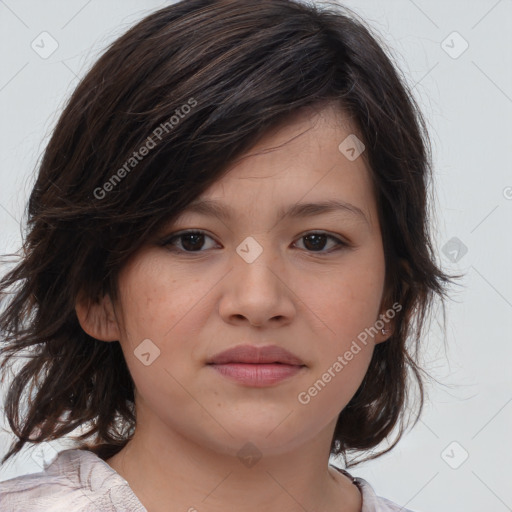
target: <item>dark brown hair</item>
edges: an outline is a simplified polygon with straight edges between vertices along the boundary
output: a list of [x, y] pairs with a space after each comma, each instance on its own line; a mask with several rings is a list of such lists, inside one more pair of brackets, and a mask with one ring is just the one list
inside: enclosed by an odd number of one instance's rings
[[[1, 463], [20, 451], [26, 442], [39, 443], [62, 437], [79, 427], [86, 429], [76, 440], [105, 460], [115, 454], [128, 442], [135, 430], [134, 385], [118, 342], [108, 343], [90, 337], [81, 329], [74, 309], [78, 296], [93, 302], [107, 292], [115, 301], [118, 273], [126, 261], [160, 228], [221, 177], [229, 165], [268, 132], [304, 107], [316, 108], [326, 102], [334, 102], [352, 118], [366, 147], [365, 154], [376, 192], [386, 260], [386, 297], [402, 306], [391, 339], [376, 345], [367, 374], [357, 392], [338, 417], [330, 452], [337, 455], [370, 450], [388, 437], [397, 424], [401, 429], [391, 447], [364, 460], [375, 458], [393, 447], [402, 435], [410, 376], [419, 384], [417, 423], [424, 402], [422, 371], [407, 348], [409, 344], [417, 350], [435, 294], [444, 301], [450, 279], [436, 264], [429, 232], [428, 189], [431, 177], [430, 147], [425, 122], [403, 78], [377, 39], [354, 13], [335, 4], [323, 6], [288, 0], [251, 0], [241, 1], [185, 0], [153, 12], [114, 42], [83, 78], [64, 109], [43, 156], [28, 205], [27, 234], [23, 241], [23, 256], [0, 283], [4, 311], [0, 317], [2, 370], [14, 354], [26, 352], [27, 359], [14, 377], [6, 395], [5, 414], [17, 439]], [[29, 391], [27, 412], [22, 413], [23, 391]]]

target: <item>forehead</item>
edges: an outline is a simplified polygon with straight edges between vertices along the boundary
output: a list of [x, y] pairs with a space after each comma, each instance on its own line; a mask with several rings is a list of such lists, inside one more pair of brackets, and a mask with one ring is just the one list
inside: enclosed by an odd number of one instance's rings
[[226, 221], [268, 213], [269, 217], [304, 216], [337, 211], [372, 225], [376, 218], [376, 206], [371, 176], [363, 153], [354, 159], [352, 154], [344, 152], [354, 136], [360, 140], [350, 119], [339, 108], [329, 105], [319, 110], [303, 110], [268, 132], [257, 144], [230, 165], [225, 174], [187, 208], [183, 213], [201, 213], [205, 215], [213, 215]]

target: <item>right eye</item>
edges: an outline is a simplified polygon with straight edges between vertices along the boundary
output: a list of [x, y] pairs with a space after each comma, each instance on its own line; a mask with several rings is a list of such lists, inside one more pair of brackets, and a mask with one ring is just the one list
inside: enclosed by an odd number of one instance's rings
[[199, 249], [204, 246], [205, 241], [205, 237], [214, 240], [202, 230], [189, 230], [189, 231], [185, 231], [174, 233], [164, 239], [161, 243], [162, 246], [171, 246], [171, 250], [178, 252], [190, 253], [191, 252], [205, 252]]

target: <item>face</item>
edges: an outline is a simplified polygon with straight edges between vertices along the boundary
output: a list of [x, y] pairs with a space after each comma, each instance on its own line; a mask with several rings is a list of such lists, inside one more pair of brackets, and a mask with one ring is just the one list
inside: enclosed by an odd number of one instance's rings
[[[359, 387], [369, 365], [375, 343], [385, 341], [381, 334], [361, 344], [361, 333], [374, 325], [384, 311], [382, 304], [385, 274], [383, 247], [370, 175], [362, 157], [348, 159], [338, 146], [355, 131], [340, 111], [328, 106], [321, 111], [302, 113], [264, 138], [229, 169], [199, 200], [209, 200], [224, 208], [226, 216], [215, 216], [204, 207], [184, 212], [132, 258], [119, 275], [119, 300], [114, 304], [120, 342], [136, 388], [138, 425], [153, 423], [221, 453], [234, 454], [249, 440], [263, 453], [280, 453], [306, 443], [330, 428], [330, 436], [337, 417]], [[242, 344], [260, 346], [277, 345], [299, 358], [303, 365], [286, 377], [260, 386], [228, 377], [208, 363], [215, 354]], [[296, 208], [305, 203], [324, 203], [330, 201], [345, 202], [344, 209]]]

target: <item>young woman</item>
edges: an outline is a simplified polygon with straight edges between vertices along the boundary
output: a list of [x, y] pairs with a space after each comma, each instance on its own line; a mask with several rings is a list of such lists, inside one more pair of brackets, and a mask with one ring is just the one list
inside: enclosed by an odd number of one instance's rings
[[[11, 381], [4, 413], [17, 439], [2, 462], [20, 451], [27, 442], [41, 444], [83, 428], [75, 448], [62, 451], [41, 472], [0, 482], [1, 510], [259, 511], [375, 512], [407, 509], [377, 496], [369, 483], [329, 464], [330, 455], [343, 456], [347, 468], [380, 454], [365, 455], [400, 427], [392, 448], [402, 435], [410, 376], [419, 384], [418, 417], [423, 403], [422, 371], [410, 353], [423, 337], [428, 314], [435, 296], [444, 300], [450, 278], [436, 266], [429, 231], [427, 188], [431, 174], [428, 136], [421, 113], [391, 61], [364, 23], [340, 7], [323, 8], [289, 0], [260, 1], [186, 0], [152, 13], [112, 44], [77, 87], [54, 130], [30, 198], [28, 232], [21, 261], [1, 282], [4, 310], [1, 317], [3, 370], [13, 355], [27, 351], [32, 355]], [[35, 392], [22, 412], [24, 392], [29, 388]]]

